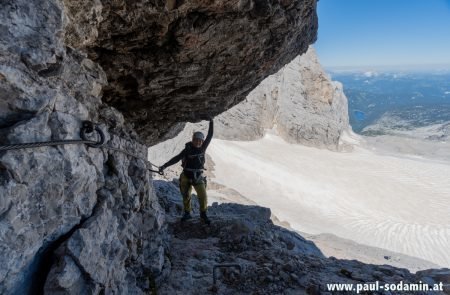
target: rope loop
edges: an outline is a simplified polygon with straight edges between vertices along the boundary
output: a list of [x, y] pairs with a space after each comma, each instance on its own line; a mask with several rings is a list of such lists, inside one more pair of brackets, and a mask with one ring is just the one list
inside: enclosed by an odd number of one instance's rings
[[83, 140], [87, 141], [91, 141], [87, 138], [86, 134], [89, 134], [94, 132], [95, 131], [97, 132], [100, 138], [96, 143], [86, 143], [89, 147], [99, 148], [103, 146], [105, 141], [105, 136], [102, 130], [96, 125], [90, 121], [83, 121], [82, 123], [82, 127], [80, 131], [80, 136]]

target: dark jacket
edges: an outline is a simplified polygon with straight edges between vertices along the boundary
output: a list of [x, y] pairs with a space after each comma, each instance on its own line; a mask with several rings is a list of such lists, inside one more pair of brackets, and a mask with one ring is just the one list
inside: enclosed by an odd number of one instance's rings
[[189, 178], [189, 168], [190, 169], [202, 169], [205, 161], [205, 152], [212, 138], [213, 134], [213, 121], [211, 120], [209, 124], [208, 134], [201, 147], [199, 148], [194, 147], [191, 142], [186, 143], [185, 148], [177, 155], [171, 159], [161, 167], [165, 168], [174, 164], [183, 159], [183, 168], [188, 170], [188, 171], [185, 171]]

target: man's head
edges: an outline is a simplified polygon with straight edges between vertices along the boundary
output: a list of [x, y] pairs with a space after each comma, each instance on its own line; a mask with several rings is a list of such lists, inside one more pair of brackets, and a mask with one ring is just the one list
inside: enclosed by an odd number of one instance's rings
[[193, 134], [192, 141], [193, 146], [198, 148], [202, 146], [204, 140], [204, 136], [202, 132], [201, 132], [198, 131]]

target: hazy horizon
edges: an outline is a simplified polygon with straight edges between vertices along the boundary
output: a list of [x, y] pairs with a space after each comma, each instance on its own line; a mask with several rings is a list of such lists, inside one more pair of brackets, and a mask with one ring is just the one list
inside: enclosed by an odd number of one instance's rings
[[353, 71], [357, 72], [362, 71], [381, 71], [379, 72], [388, 71], [394, 71], [415, 72], [415, 71], [419, 72], [423, 71], [426, 72], [430, 71], [437, 72], [443, 71], [446, 72], [450, 71], [450, 63], [443, 63], [441, 64], [395, 64], [387, 65], [389, 64], [381, 65], [354, 65], [344, 66], [322, 65], [326, 71], [347, 71], [351, 72]]

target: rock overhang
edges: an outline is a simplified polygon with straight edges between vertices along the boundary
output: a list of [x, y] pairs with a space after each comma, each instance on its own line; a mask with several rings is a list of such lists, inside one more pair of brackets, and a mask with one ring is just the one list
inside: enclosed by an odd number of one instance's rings
[[274, 73], [298, 55], [306, 51], [309, 45], [317, 39], [317, 29], [316, 0], [297, 1], [293, 0], [275, 1], [271, 0], [207, 1], [203, 0], [191, 1], [73, 1], [65, 0], [66, 20], [65, 41], [67, 45], [87, 52], [89, 57], [103, 68], [109, 81], [103, 89], [103, 102], [116, 108], [123, 113], [127, 122], [132, 124], [143, 142], [149, 145], [157, 143], [178, 123], [188, 121], [195, 122], [210, 116], [215, 116], [243, 100], [250, 91], [269, 75]]

